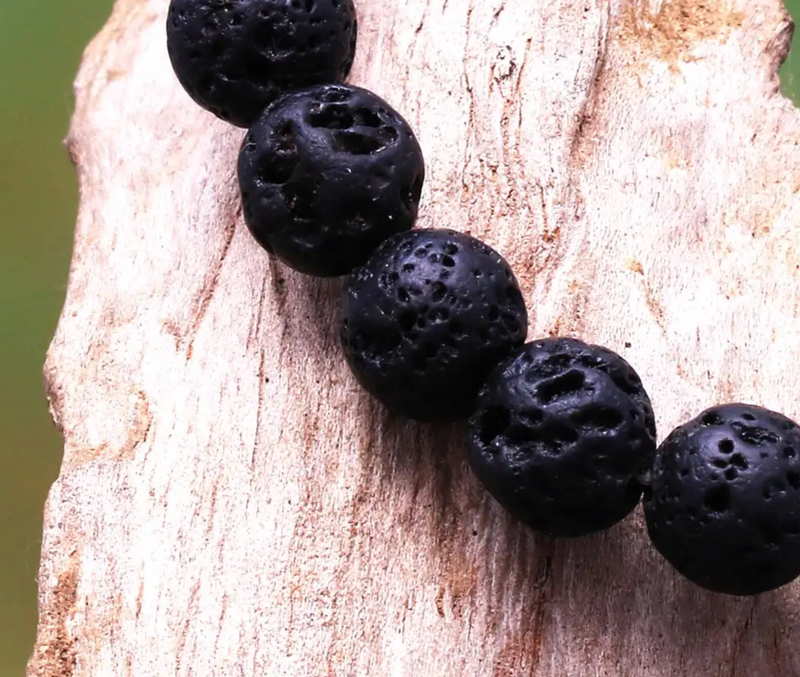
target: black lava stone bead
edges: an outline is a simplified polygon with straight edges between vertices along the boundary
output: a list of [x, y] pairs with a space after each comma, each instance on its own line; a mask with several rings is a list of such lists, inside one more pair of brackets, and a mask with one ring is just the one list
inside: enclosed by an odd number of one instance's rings
[[341, 338], [349, 365], [364, 388], [394, 412], [423, 421], [456, 420], [468, 416], [487, 373], [512, 350], [524, 342], [527, 331], [527, 313], [518, 283], [506, 261], [494, 250], [473, 237], [453, 231], [425, 229], [398, 234], [385, 241], [349, 279], [345, 289]]
[[480, 482], [511, 514], [534, 529], [557, 536], [579, 536], [606, 529], [626, 517], [636, 506], [642, 494], [641, 476], [650, 468], [655, 450], [655, 424], [650, 401], [638, 375], [624, 359], [608, 349], [569, 338], [549, 338], [528, 343], [499, 366], [489, 378], [480, 395], [477, 408], [469, 423], [469, 461]]
[[711, 591], [736, 595], [753, 595], [782, 586], [800, 576], [800, 431], [796, 423], [782, 415], [757, 406], [742, 404], [727, 404], [708, 409], [692, 420], [674, 430], [658, 448], [652, 474], [652, 486], [645, 496], [644, 505], [649, 535], [657, 550], [686, 578]]
[[239, 179], [246, 223], [257, 241], [293, 268], [315, 276], [336, 276], [346, 274], [365, 262], [374, 249], [387, 237], [414, 227], [425, 172], [422, 152], [410, 126], [388, 103], [369, 91], [357, 87], [326, 84], [287, 95], [267, 109], [246, 135], [239, 158]]
[[168, 52], [176, 75], [187, 92], [199, 105], [232, 124], [247, 128], [267, 106], [283, 93], [320, 83], [342, 81], [348, 74], [354, 57], [357, 33], [356, 13], [352, 0], [171, 0], [167, 24]]

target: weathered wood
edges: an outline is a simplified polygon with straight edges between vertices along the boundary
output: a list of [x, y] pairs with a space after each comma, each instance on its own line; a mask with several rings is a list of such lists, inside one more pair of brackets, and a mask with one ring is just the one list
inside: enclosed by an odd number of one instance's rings
[[[338, 283], [305, 279], [275, 262], [254, 244], [242, 222], [233, 169], [242, 133], [198, 109], [180, 89], [167, 62], [164, 27], [167, 0], [120, 0], [106, 28], [89, 47], [77, 83], [77, 105], [68, 145], [80, 173], [81, 202], [67, 302], [45, 366], [49, 399], [65, 440], [64, 466], [47, 502], [40, 582], [40, 627], [28, 675], [53, 677], [278, 676], [660, 677], [713, 675], [794, 677], [800, 673], [800, 585], [745, 601], [705, 593], [676, 577], [649, 547], [640, 514], [601, 536], [566, 542], [535, 536], [506, 517], [481, 491], [465, 466], [462, 428], [418, 425], [388, 415], [359, 390], [339, 354], [335, 328]], [[623, 353], [640, 371], [652, 393], [661, 433], [712, 403], [743, 399], [800, 416], [798, 275], [800, 270], [800, 115], [780, 93], [777, 70], [789, 47], [792, 26], [779, 0], [678, 0], [652, 4], [612, 0], [406, 0], [396, 3], [360, 1], [360, 48], [351, 81], [371, 88], [401, 110], [417, 131], [429, 165], [419, 227], [451, 227], [478, 235], [506, 254], [518, 274], [531, 310], [531, 337], [560, 332], [599, 342]]]

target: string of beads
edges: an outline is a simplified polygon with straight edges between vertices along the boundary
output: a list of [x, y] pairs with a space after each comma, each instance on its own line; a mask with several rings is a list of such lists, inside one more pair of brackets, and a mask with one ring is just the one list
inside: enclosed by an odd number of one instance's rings
[[176, 75], [188, 94], [201, 106], [227, 122], [248, 128], [239, 156], [238, 175], [246, 224], [259, 245], [290, 267], [314, 276], [345, 276], [340, 334], [344, 355], [359, 384], [389, 409], [416, 420], [437, 422], [467, 419], [469, 462], [482, 485], [511, 514], [534, 529], [557, 536], [575, 537], [607, 529], [624, 518], [643, 500], [648, 533], [655, 548], [685, 577], [709, 590], [735, 595], [753, 595], [785, 585], [800, 574], [800, 427], [785, 416], [754, 405], [733, 403], [713, 406], [671, 432], [657, 449], [653, 407], [637, 373], [618, 353], [571, 338], [543, 338], [526, 343], [528, 322], [524, 299], [512, 270], [500, 253], [471, 236], [445, 229], [414, 229], [425, 175], [422, 151], [410, 125], [385, 100], [367, 90], [344, 83], [355, 57], [358, 24], [353, 0], [171, 0], [167, 24], [168, 52]]

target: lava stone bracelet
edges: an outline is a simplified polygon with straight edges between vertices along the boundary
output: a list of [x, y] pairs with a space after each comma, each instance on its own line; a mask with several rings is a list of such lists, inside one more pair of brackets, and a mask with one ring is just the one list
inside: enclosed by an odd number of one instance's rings
[[469, 462], [481, 484], [510, 513], [533, 529], [556, 536], [573, 537], [605, 530], [627, 517], [642, 499], [648, 534], [657, 551], [685, 577], [708, 590], [735, 595], [753, 595], [780, 587], [800, 576], [800, 427], [785, 416], [750, 404], [726, 404], [712, 407], [670, 433], [657, 449], [653, 409], [638, 373], [620, 356], [608, 349], [561, 336], [526, 342], [528, 315], [517, 280], [502, 255], [470, 235], [442, 229], [413, 230], [425, 176], [423, 155], [411, 127], [388, 103], [370, 91], [345, 84], [356, 50], [357, 20], [352, 0], [171, 0], [167, 25], [167, 49], [178, 80], [198, 104], [232, 124], [249, 128], [239, 153], [238, 175], [246, 224], [259, 245], [291, 267], [312, 276], [347, 276], [342, 297], [341, 341], [347, 362], [359, 383], [388, 409], [410, 418], [434, 422], [467, 419]]

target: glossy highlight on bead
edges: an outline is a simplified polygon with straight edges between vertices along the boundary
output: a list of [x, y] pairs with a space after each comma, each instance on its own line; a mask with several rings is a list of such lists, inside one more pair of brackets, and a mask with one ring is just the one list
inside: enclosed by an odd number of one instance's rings
[[754, 405], [733, 403], [710, 408], [673, 431], [658, 449], [644, 506], [649, 535], [656, 548], [677, 570], [696, 584], [713, 591], [734, 595], [754, 595], [785, 585], [800, 575], [800, 429], [795, 422], [780, 414]]
[[580, 536], [608, 528], [626, 517], [638, 503], [643, 489], [638, 478], [650, 467], [655, 449], [655, 424], [650, 400], [636, 371], [622, 358], [608, 349], [569, 338], [550, 338], [528, 343], [505, 361], [491, 375], [481, 393], [476, 412], [469, 421], [469, 457], [472, 468], [489, 493], [513, 515], [536, 530], [558, 536]]
[[257, 241], [283, 261], [300, 272], [317, 276], [341, 276], [362, 264], [385, 238], [414, 227], [425, 174], [423, 154], [410, 126], [386, 101], [369, 91], [354, 86], [325, 84], [287, 95], [268, 108], [246, 134], [239, 157], [238, 174], [246, 224]]
[[516, 278], [500, 254], [475, 238], [450, 230], [425, 229], [399, 234], [382, 243], [363, 267], [356, 270], [348, 280], [343, 299], [341, 338], [348, 363], [362, 386], [388, 408], [407, 417], [428, 421], [455, 420], [469, 415], [486, 374], [512, 350], [522, 344], [527, 332], [527, 312]]
[[241, 127], [249, 127], [264, 109], [282, 94], [316, 84], [343, 81], [349, 72], [354, 58], [357, 38], [357, 18], [352, 0], [171, 0], [167, 22], [167, 44], [173, 70], [186, 91], [198, 104], [222, 119]]

